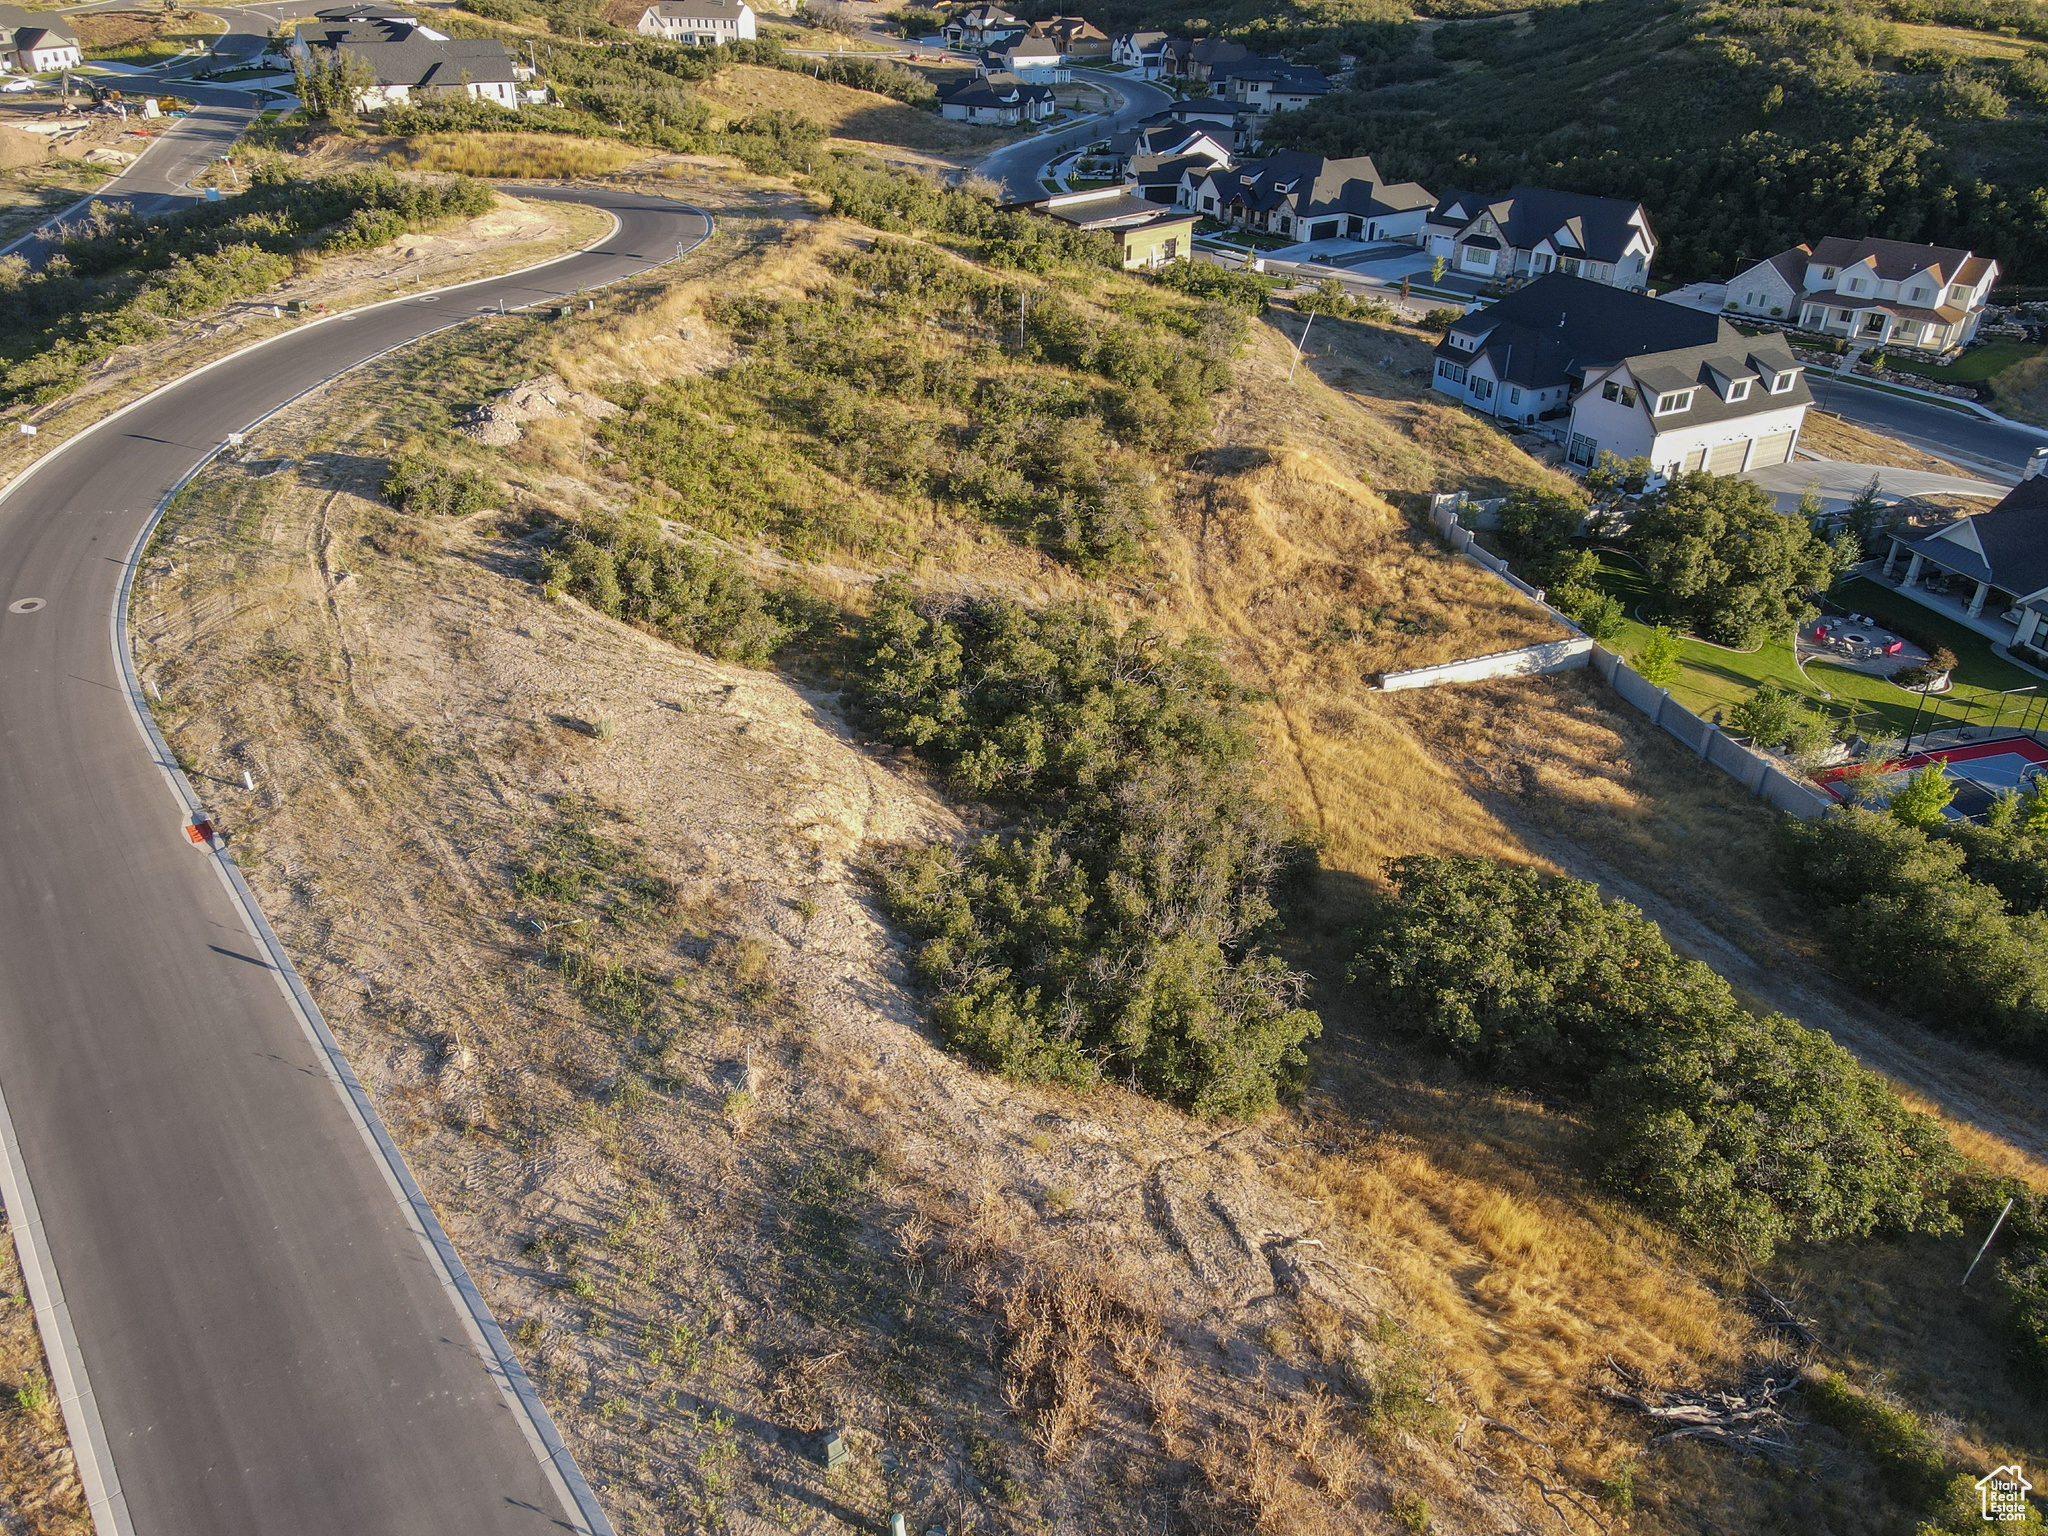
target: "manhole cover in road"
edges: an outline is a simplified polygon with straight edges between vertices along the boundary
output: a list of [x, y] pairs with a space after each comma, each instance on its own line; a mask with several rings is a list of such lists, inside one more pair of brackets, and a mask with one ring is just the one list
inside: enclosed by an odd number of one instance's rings
[[46, 600], [39, 598], [26, 598], [15, 601], [9, 605], [9, 611], [16, 614], [25, 614], [37, 611], [46, 606]]

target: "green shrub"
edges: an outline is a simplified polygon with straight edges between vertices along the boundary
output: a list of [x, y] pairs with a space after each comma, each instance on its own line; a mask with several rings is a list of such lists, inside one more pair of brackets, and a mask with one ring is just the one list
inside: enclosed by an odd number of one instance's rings
[[935, 762], [962, 793], [1015, 807], [1019, 829], [964, 851], [942, 846], [901, 851], [881, 863], [885, 905], [918, 941], [916, 971], [937, 993], [935, 1012], [950, 1044], [1011, 1076], [1085, 1086], [1103, 1078], [1127, 1082], [1202, 1114], [1250, 1114], [1272, 1104], [1279, 1084], [1304, 1063], [1299, 1045], [1321, 1028], [1314, 1013], [1296, 1006], [1303, 982], [1257, 944], [1276, 916], [1276, 890], [1307, 851], [1258, 787], [1257, 745], [1244, 719], [1244, 695], [1203, 640], [1170, 645], [1140, 622], [1121, 628], [1099, 604], [1058, 604], [1034, 613], [1010, 602], [976, 602], [950, 611], [922, 610], [903, 584], [885, 583], [861, 632], [855, 698], [871, 729]]
[[1806, 1382], [1803, 1399], [1812, 1416], [1861, 1446], [1871, 1458], [1888, 1490], [1909, 1509], [1927, 1506], [1943, 1496], [1949, 1481], [1948, 1465], [1936, 1439], [1910, 1410], [1893, 1406], [1851, 1387], [1841, 1375], [1832, 1373]]
[[1941, 1029], [1973, 1035], [2020, 1055], [2038, 1057], [2048, 1036], [2048, 915], [2033, 911], [2012, 914], [1997, 889], [1967, 876], [1965, 845], [1948, 837], [1934, 837], [1896, 817], [1845, 806], [1813, 821], [1782, 824], [1785, 870], [1793, 885], [1818, 908], [1818, 924], [1834, 960], [1852, 979]]
[[1628, 904], [1603, 901], [1595, 885], [1485, 860], [1414, 857], [1391, 866], [1394, 893], [1367, 921], [1351, 973], [1391, 1014], [1476, 1071], [1506, 1082], [1563, 1089], [1579, 1095], [1595, 1112], [1595, 1145], [1605, 1180], [1697, 1241], [1731, 1248], [1760, 1263], [1781, 1241], [1951, 1228], [1944, 1192], [1958, 1161], [1934, 1121], [1906, 1111], [1886, 1084], [1828, 1038], [1779, 1015], [1749, 1015], [1716, 972], [1673, 954], [1657, 927]]
[[1796, 755], [1824, 746], [1832, 735], [1828, 718], [1804, 699], [1777, 683], [1768, 681], [1728, 710], [1728, 724], [1735, 733], [1748, 736], [1759, 748], [1787, 747]]
[[1271, 294], [1279, 284], [1279, 279], [1244, 270], [1229, 269], [1209, 263], [1190, 261], [1169, 263], [1154, 275], [1154, 280], [1164, 287], [1259, 314], [1266, 312]]
[[409, 449], [390, 463], [380, 488], [388, 503], [409, 515], [463, 517], [496, 505], [503, 498], [502, 488], [478, 471], [441, 460], [424, 449]]
[[1661, 689], [1676, 685], [1682, 675], [1681, 648], [1678, 638], [1667, 626], [1655, 626], [1641, 649], [1631, 659], [1634, 669], [1647, 681]]
[[571, 524], [558, 547], [542, 556], [546, 583], [574, 594], [604, 614], [639, 626], [718, 658], [760, 667], [788, 636], [788, 627], [771, 610], [763, 590], [731, 555], [667, 537], [651, 517]]

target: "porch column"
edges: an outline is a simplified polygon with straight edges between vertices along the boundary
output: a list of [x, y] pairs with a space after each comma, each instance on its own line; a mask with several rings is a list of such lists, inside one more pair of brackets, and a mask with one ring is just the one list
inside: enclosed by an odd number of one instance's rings
[[1895, 569], [1896, 559], [1901, 547], [1898, 539], [1894, 538], [1889, 541], [1890, 546], [1883, 570], [1884, 577], [1890, 579]]
[[2023, 615], [2015, 639], [2015, 644], [2027, 644], [2032, 640], [2039, 627], [2041, 616], [2040, 610], [2027, 606], [2023, 611]]
[[1969, 616], [1973, 618], [1980, 616], [1990, 589], [1990, 583], [1986, 581], [1979, 581], [1974, 595], [1967, 610]]
[[1902, 584], [1908, 586], [1914, 584], [1918, 579], [1923, 561], [1923, 555], [1916, 550], [1911, 557], [1907, 571]]

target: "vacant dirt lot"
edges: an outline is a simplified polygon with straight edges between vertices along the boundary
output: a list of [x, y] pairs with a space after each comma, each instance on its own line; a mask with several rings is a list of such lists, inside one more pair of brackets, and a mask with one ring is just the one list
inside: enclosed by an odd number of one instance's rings
[[833, 137], [886, 147], [938, 152], [983, 150], [1017, 137], [1014, 132], [945, 121], [934, 111], [910, 107], [889, 97], [807, 77], [793, 71], [747, 65], [726, 69], [711, 80], [692, 86], [694, 93], [733, 119], [768, 110], [792, 110], [825, 126]]

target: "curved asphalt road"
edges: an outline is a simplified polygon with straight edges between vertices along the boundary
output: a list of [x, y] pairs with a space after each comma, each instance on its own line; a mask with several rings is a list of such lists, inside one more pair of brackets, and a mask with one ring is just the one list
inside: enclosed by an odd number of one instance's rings
[[1053, 159], [1089, 143], [1134, 129], [1139, 122], [1170, 105], [1174, 98], [1170, 91], [1138, 78], [1112, 72], [1075, 69], [1075, 76], [1115, 92], [1123, 104], [1109, 114], [1093, 116], [995, 150], [975, 167], [976, 172], [1000, 182], [1007, 200], [1020, 201], [1036, 199], [1048, 195], [1039, 180], [1039, 171]]
[[[658, 264], [709, 235], [708, 216], [655, 198], [592, 190], [529, 191], [607, 207], [622, 221], [614, 238], [542, 269], [317, 322], [182, 381], [75, 441], [0, 497], [0, 1086], [129, 1514], [139, 1536], [448, 1536], [583, 1530], [479, 1355], [459, 1312], [208, 853], [190, 844], [155, 753], [139, 731], [109, 628], [132, 551], [166, 492], [215, 446], [326, 376], [482, 308], [537, 303]], [[123, 1529], [116, 1512], [101, 1517], [101, 1536]]]
[[2048, 445], [2048, 429], [2022, 427], [1988, 419], [1977, 414], [1858, 385], [1831, 374], [1809, 372], [1809, 383], [1821, 408], [1869, 428], [1963, 460], [2007, 471], [2010, 478], [2016, 478], [2036, 449]]

